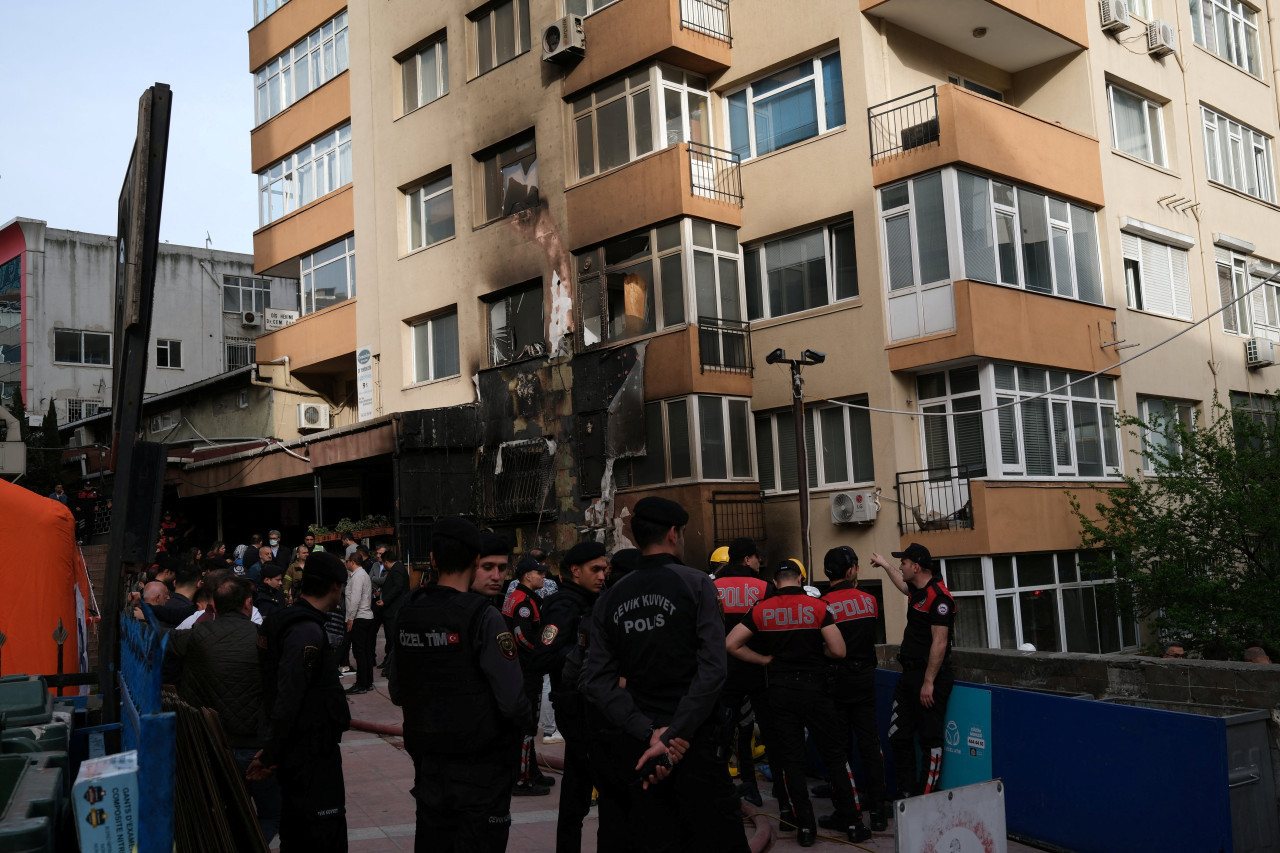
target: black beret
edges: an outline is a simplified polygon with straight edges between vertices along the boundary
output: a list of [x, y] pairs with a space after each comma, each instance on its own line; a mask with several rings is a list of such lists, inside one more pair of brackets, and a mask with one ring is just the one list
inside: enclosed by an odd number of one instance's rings
[[518, 578], [523, 578], [525, 574], [535, 571], [546, 572], [545, 566], [532, 556], [526, 555], [519, 560], [515, 569], [515, 576]]
[[611, 570], [609, 579], [610, 585], [615, 584], [623, 577], [637, 568], [641, 554], [639, 549], [629, 548], [616, 551], [611, 558]]
[[749, 537], [740, 537], [732, 541], [728, 547], [729, 560], [741, 560], [758, 554], [758, 548], [753, 538]]
[[345, 584], [348, 579], [348, 574], [343, 560], [330, 552], [318, 551], [308, 557], [303, 570], [303, 579], [312, 576], [319, 576], [331, 581]]
[[274, 563], [268, 563], [262, 566], [260, 574], [260, 578], [264, 580], [275, 577], [282, 576], [284, 572], [284, 568]]
[[433, 540], [441, 537], [451, 539], [478, 553], [482, 548], [482, 537], [477, 527], [470, 521], [460, 517], [448, 516], [436, 521], [431, 532]]
[[487, 531], [480, 534], [480, 540], [479, 557], [484, 557], [497, 555], [506, 556], [511, 552], [511, 545], [503, 535]]
[[573, 546], [564, 556], [561, 562], [562, 569], [575, 565], [581, 566], [606, 555], [606, 549], [603, 543], [592, 541], [584, 541]]
[[642, 499], [636, 503], [633, 511], [635, 516], [649, 522], [667, 527], [678, 527], [688, 524], [689, 516], [686, 510], [678, 503], [661, 497], [651, 496]]

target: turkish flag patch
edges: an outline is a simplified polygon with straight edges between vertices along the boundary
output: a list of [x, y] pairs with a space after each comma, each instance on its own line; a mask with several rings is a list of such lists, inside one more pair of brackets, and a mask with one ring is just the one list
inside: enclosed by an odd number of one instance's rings
[[447, 636], [447, 644], [451, 645], [460, 643], [460, 635], [456, 633], [449, 633]]

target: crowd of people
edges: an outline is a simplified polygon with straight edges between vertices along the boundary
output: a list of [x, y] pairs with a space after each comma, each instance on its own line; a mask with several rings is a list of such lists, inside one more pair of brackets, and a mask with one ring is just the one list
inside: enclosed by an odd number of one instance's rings
[[[767, 745], [782, 828], [810, 847], [820, 826], [859, 842], [889, 825], [889, 794], [875, 721], [877, 599], [858, 588], [858, 555], [849, 547], [832, 548], [823, 561], [830, 587], [821, 599], [799, 560], [780, 561], [768, 581], [760, 576], [766, 557], [749, 538], [733, 541], [711, 573], [683, 565], [685, 509], [653, 496], [637, 503], [631, 525], [637, 547], [609, 554], [598, 541], [581, 542], [559, 556], [558, 579], [545, 551], [532, 549], [515, 559], [509, 541], [459, 518], [443, 518], [434, 525], [427, 568], [415, 589], [393, 546], [318, 545], [312, 536], [290, 549], [274, 529], [231, 549], [217, 541], [204, 550], [186, 543], [172, 514], [166, 513], [154, 567], [135, 592], [137, 615], [170, 632], [164, 677], [190, 705], [216, 709], [268, 843], [278, 832], [282, 850], [345, 850], [347, 837], [340, 741], [351, 720], [347, 696], [372, 690], [375, 669], [387, 675], [389, 698], [403, 709], [404, 747], [414, 764], [418, 851], [506, 850], [512, 796], [546, 796], [558, 779], [544, 772], [535, 741], [565, 741], [555, 849], [578, 852], [593, 798], [599, 805], [597, 849], [604, 851], [748, 850], [740, 803], [762, 804], [752, 745]], [[894, 701], [890, 731], [900, 796], [937, 789], [951, 674], [949, 659], [954, 600], [933, 573], [928, 551], [914, 544], [890, 561], [872, 556], [910, 601], [901, 658], [904, 672]], [[817, 817], [806, 785], [808, 739], [822, 759], [834, 812]], [[858, 791], [851, 769], [855, 748], [864, 769], [866, 791]], [[384, 660], [375, 662], [379, 628], [385, 636]]]

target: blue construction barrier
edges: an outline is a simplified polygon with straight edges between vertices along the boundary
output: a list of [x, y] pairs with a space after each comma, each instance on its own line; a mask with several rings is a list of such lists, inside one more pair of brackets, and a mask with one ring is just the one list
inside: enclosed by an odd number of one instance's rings
[[[991, 718], [988, 742], [993, 776], [1006, 782], [1006, 820], [1009, 834], [1082, 853], [1107, 853], [1118, 850], [1232, 851], [1232, 826], [1228, 782], [1227, 722], [1222, 718], [1100, 702], [1003, 687], [957, 682], [957, 686], [990, 692]], [[886, 740], [892, 696], [901, 673], [877, 670], [877, 710], [890, 789], [895, 788], [892, 752]]]
[[176, 715], [162, 710], [161, 701], [163, 660], [168, 638], [155, 623], [148, 606], [143, 604], [148, 622], [134, 620], [127, 611], [121, 615], [121, 670], [119, 674], [123, 730], [123, 750], [138, 750], [139, 789], [145, 793], [139, 808], [138, 853], [170, 853], [173, 849], [174, 827], [176, 756]]

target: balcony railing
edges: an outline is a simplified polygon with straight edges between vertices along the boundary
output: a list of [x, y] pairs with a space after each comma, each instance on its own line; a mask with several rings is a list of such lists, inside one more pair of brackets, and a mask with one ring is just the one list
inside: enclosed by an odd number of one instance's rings
[[681, 20], [681, 29], [689, 29], [732, 44], [729, 6], [729, 0], [680, 0]]
[[743, 200], [739, 154], [694, 142], [688, 142], [692, 191], [694, 195], [742, 206]]
[[938, 112], [938, 96], [936, 86], [931, 86], [872, 107], [868, 108], [868, 122], [872, 163], [927, 145], [937, 143], [941, 140]]
[[900, 472], [896, 476], [896, 485], [900, 533], [970, 529], [974, 526], [970, 489], [970, 471], [968, 465], [960, 465]]
[[744, 372], [750, 374], [752, 370], [749, 324], [745, 321], [698, 316], [700, 361], [702, 372]]

